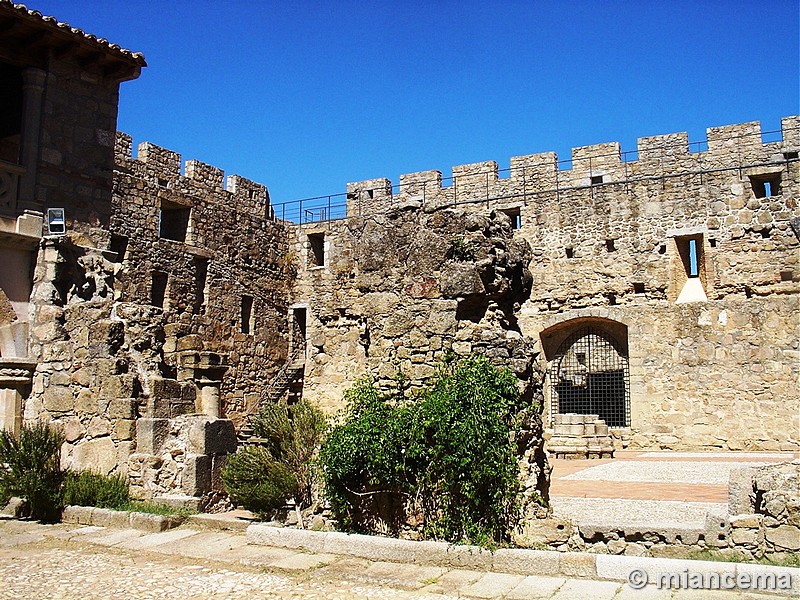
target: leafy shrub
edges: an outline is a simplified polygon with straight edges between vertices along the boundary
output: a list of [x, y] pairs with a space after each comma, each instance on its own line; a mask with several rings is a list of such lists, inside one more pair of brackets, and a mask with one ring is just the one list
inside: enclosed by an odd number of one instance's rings
[[291, 494], [297, 505], [310, 504], [312, 486], [315, 479], [315, 471], [314, 456], [327, 427], [327, 422], [323, 413], [306, 400], [302, 400], [290, 406], [283, 402], [269, 404], [253, 419], [252, 424], [255, 435], [267, 441], [267, 448], [274, 460], [286, 466], [295, 477], [297, 485]]
[[88, 506], [121, 510], [125, 509], [130, 501], [129, 492], [126, 478], [120, 475], [107, 476], [89, 471], [82, 471], [77, 473], [67, 472], [64, 483], [64, 504], [71, 505]]
[[449, 245], [446, 255], [447, 258], [461, 262], [470, 261], [475, 260], [475, 254], [476, 246], [475, 242], [467, 242], [463, 236], [459, 236], [451, 239]]
[[330, 432], [319, 454], [325, 474], [326, 493], [335, 515], [346, 528], [371, 529], [377, 519], [392, 528], [400, 524], [388, 521], [375, 501], [377, 495], [394, 496], [394, 506], [408, 508], [409, 500], [415, 501], [424, 518], [423, 533], [427, 538], [486, 544], [505, 541], [516, 516], [515, 501], [519, 486], [514, 448], [510, 440], [512, 417], [519, 408], [520, 399], [513, 375], [509, 371], [497, 369], [482, 356], [475, 356], [442, 366], [433, 383], [412, 402], [407, 402], [399, 395], [383, 394], [368, 380], [359, 381], [346, 395], [348, 406], [342, 423]]
[[[416, 479], [414, 466], [407, 464], [409, 440], [413, 416], [412, 410], [403, 403], [397, 403], [391, 395], [380, 393], [369, 379], [361, 379], [344, 394], [348, 405], [342, 424], [331, 429], [319, 452], [325, 480], [325, 494], [340, 524], [345, 528], [368, 529], [372, 514], [381, 511], [376, 503], [395, 496], [394, 506], [400, 508], [413, 490]], [[401, 515], [384, 512], [380, 517], [391, 528], [396, 529]]]
[[64, 475], [60, 467], [60, 449], [64, 439], [60, 432], [43, 423], [22, 426], [18, 440], [8, 431], [0, 431], [0, 497], [18, 496], [27, 499], [32, 517], [45, 522], [57, 521], [63, 504], [61, 487]]
[[286, 464], [276, 460], [267, 448], [254, 446], [244, 448], [230, 457], [222, 472], [222, 478], [226, 489], [234, 500], [257, 515], [262, 516], [269, 511], [282, 506], [295, 491], [298, 484], [295, 476]]

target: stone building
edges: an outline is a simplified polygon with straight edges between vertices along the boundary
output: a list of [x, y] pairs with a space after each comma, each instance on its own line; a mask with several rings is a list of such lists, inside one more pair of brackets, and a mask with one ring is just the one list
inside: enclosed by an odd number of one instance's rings
[[[343, 391], [362, 375], [375, 372], [385, 382], [401, 373], [411, 389], [430, 379], [442, 357], [480, 352], [513, 370], [525, 395], [542, 407], [546, 426], [560, 413], [596, 415], [610, 428], [617, 446], [642, 448], [798, 450], [798, 436], [798, 230], [800, 117], [784, 118], [779, 139], [763, 142], [758, 122], [708, 130], [707, 147], [693, 152], [684, 133], [640, 139], [637, 159], [624, 158], [617, 143], [575, 149], [568, 169], [551, 153], [512, 158], [510, 169], [500, 171], [494, 161], [456, 167], [448, 181], [435, 171], [403, 175], [396, 190], [385, 178], [353, 183], [340, 198], [273, 205], [264, 186], [209, 166], [146, 142], [133, 152], [131, 137], [115, 132], [120, 83], [138, 77], [145, 58], [24, 7], [0, 0], [0, 242], [0, 426], [17, 432], [25, 419], [59, 423], [67, 439], [61, 458], [71, 467], [127, 474], [138, 496], [181, 494], [195, 497], [219, 485], [219, 470], [261, 403], [301, 394], [331, 412], [342, 405]], [[539, 423], [531, 423], [531, 445], [520, 464], [535, 488], [546, 470]]]

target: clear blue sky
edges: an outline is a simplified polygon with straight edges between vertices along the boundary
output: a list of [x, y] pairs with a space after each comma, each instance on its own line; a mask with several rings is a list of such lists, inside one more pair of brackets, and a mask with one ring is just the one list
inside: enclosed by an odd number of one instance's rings
[[397, 183], [400, 174], [438, 168], [447, 178], [453, 165], [494, 159], [505, 169], [511, 156], [552, 150], [568, 160], [571, 147], [618, 140], [625, 150], [636, 150], [636, 137], [687, 130], [692, 141], [704, 139], [707, 127], [760, 119], [764, 130], [779, 129], [781, 116], [800, 113], [800, 53], [798, 0], [677, 0], [488, 2], [484, 1], [307, 1], [176, 0], [27, 0], [26, 5], [145, 55], [149, 65], [138, 80], [122, 84], [118, 128], [134, 136], [135, 144], [146, 140], [268, 185], [274, 203], [310, 196], [344, 192], [346, 182], [384, 176]]

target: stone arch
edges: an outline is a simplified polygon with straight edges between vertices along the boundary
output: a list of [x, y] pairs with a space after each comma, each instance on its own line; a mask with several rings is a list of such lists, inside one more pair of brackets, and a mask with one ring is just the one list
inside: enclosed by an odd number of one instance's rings
[[605, 318], [593, 317], [580, 317], [559, 323], [541, 332], [542, 347], [547, 363], [545, 392], [551, 423], [555, 414], [570, 413], [599, 415], [611, 427], [630, 427], [630, 379], [628, 337], [628, 329], [625, 324]]

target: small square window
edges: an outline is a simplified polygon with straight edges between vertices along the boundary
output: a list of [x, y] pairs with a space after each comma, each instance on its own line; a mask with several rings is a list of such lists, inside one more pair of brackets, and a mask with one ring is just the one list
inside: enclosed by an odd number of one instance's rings
[[644, 294], [645, 292], [645, 284], [641, 282], [634, 282], [633, 285], [634, 293], [637, 294]]
[[615, 241], [614, 239], [607, 239], [605, 243], [606, 244], [606, 248], [608, 252], [612, 252], [616, 250]]
[[190, 215], [190, 208], [185, 206], [166, 201], [162, 201], [159, 216], [159, 237], [180, 242], [185, 242], [187, 233]]
[[781, 191], [781, 173], [771, 173], [773, 174], [757, 175], [750, 176], [750, 182], [753, 193], [756, 198], [765, 198], [780, 195]]

